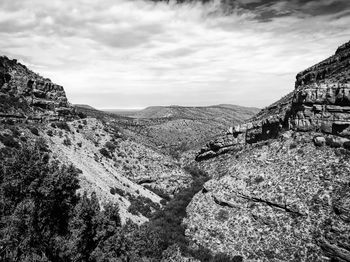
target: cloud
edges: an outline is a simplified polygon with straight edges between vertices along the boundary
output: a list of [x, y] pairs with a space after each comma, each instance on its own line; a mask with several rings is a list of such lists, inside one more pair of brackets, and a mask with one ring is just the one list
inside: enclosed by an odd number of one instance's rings
[[72, 103], [87, 103], [99, 108], [138, 107], [161, 104], [203, 105], [225, 103], [233, 103], [251, 106], [265, 106], [292, 90], [296, 73], [332, 54], [337, 46], [350, 39], [350, 12], [340, 9], [348, 0], [313, 1], [297, 0], [288, 1], [242, 0], [234, 2], [235, 7], [228, 12], [226, 4], [218, 1], [203, 4], [199, 2], [186, 2], [182, 4], [136, 0], [103, 0], [99, 1], [81, 0], [70, 1], [56, 0], [49, 1], [41, 0], [1, 0], [0, 5], [0, 49], [8, 56], [20, 59], [34, 70], [64, 86]]

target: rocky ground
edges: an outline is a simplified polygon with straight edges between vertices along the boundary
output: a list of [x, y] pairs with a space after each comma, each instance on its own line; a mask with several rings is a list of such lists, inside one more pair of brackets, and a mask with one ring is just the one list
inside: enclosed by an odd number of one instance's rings
[[277, 139], [257, 144], [234, 153], [224, 155], [201, 163], [202, 168], [211, 173], [214, 178], [206, 183], [201, 191], [193, 199], [187, 209], [188, 215], [184, 222], [187, 228], [186, 234], [192, 241], [193, 246], [202, 245], [215, 252], [224, 252], [234, 256], [240, 256], [246, 261], [329, 261], [329, 257], [349, 258], [349, 240], [350, 230], [348, 206], [350, 202], [349, 188], [350, 170], [349, 154], [346, 150], [315, 146], [311, 135], [302, 133], [289, 133]]

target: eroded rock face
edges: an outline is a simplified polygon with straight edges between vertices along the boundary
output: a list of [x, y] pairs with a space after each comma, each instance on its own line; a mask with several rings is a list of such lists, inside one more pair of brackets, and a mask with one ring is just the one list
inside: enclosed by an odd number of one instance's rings
[[292, 114], [290, 122], [291, 126], [294, 130], [307, 131], [318, 131], [343, 137], [350, 138], [350, 41], [339, 48], [333, 56], [312, 67], [298, 74], [295, 86], [292, 109]]
[[296, 77], [295, 90], [277, 102], [263, 110], [248, 123], [233, 128], [223, 137], [209, 143], [205, 146], [197, 156], [197, 160], [206, 159], [237, 148], [238, 145], [249, 144], [268, 139], [277, 137], [281, 131], [291, 129], [291, 130], [307, 132], [308, 131], [318, 132], [334, 136], [342, 137], [341, 142], [341, 146], [350, 141], [350, 41], [337, 49], [335, 55], [299, 73]]
[[[203, 246], [214, 252], [224, 252], [234, 257], [242, 257], [243, 261], [350, 261], [350, 210], [349, 206], [350, 196], [350, 164], [348, 152], [342, 148], [350, 149], [350, 42], [338, 48], [333, 56], [298, 74], [294, 91], [279, 101], [263, 110], [248, 123], [231, 128], [226, 135], [208, 143], [197, 156], [197, 160], [208, 159], [198, 163], [202, 169], [211, 174], [213, 178], [205, 184], [202, 191], [196, 194], [187, 209], [187, 217], [184, 222], [187, 228], [186, 234], [194, 247]], [[230, 154], [221, 154], [230, 151]]]
[[207, 182], [201, 191], [197, 193], [187, 208], [187, 218], [183, 221], [187, 228], [186, 234], [191, 241], [193, 248], [203, 246], [215, 253], [223, 252], [233, 257], [242, 257], [243, 261], [350, 261], [350, 219], [349, 199], [350, 163], [348, 156], [340, 157], [331, 147], [315, 147], [312, 142], [312, 136], [305, 133], [293, 133], [301, 137], [291, 137], [284, 140], [274, 139], [267, 144], [262, 143], [249, 146], [237, 153], [221, 155], [199, 163], [201, 167], [212, 175], [213, 179]]
[[68, 102], [65, 92], [62, 86], [52, 83], [50, 79], [44, 78], [31, 71], [25, 66], [19, 63], [15, 60], [11, 60], [6, 57], [0, 57], [0, 98], [1, 102], [0, 109], [0, 119], [11, 119], [15, 121], [21, 121], [25, 120], [40, 121], [48, 120], [49, 121], [66, 120], [72, 118], [74, 115], [74, 110]]

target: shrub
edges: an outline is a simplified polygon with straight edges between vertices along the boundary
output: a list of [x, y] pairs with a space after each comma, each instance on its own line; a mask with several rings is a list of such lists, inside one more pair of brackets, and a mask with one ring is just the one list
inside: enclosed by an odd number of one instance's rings
[[49, 147], [46, 142], [44, 138], [41, 137], [36, 140], [36, 145], [38, 149], [42, 152], [50, 152]]
[[128, 209], [128, 212], [135, 215], [139, 215], [140, 213], [144, 216], [148, 218], [152, 216], [153, 211], [159, 210], [160, 208], [159, 204], [155, 203], [151, 200], [148, 198], [142, 196], [138, 196], [136, 197], [130, 194], [128, 194], [128, 198], [131, 204], [130, 205]]
[[13, 148], [19, 148], [20, 146], [19, 142], [16, 141], [12, 136], [6, 135], [0, 135], [0, 142], [2, 142], [5, 146]]
[[224, 209], [220, 209], [216, 216], [216, 219], [220, 222], [224, 222], [228, 220], [229, 218], [229, 213], [228, 211]]
[[165, 193], [161, 190], [157, 188], [149, 186], [150, 185], [145, 185], [144, 187], [149, 190], [151, 191], [165, 200], [168, 201], [170, 200], [170, 196], [169, 195]]
[[69, 125], [66, 123], [68, 122], [62, 121], [58, 122], [56, 122], [54, 123], [57, 128], [64, 130], [68, 132], [69, 132], [71, 131]]
[[10, 125], [14, 125], [15, 123], [15, 121], [11, 119], [7, 119], [2, 122], [5, 124]]
[[21, 134], [16, 127], [13, 127], [9, 129], [11, 130], [14, 137], [17, 138], [21, 135]]
[[72, 144], [71, 140], [67, 137], [63, 140], [63, 144], [66, 146], [71, 146]]
[[79, 118], [84, 119], [88, 116], [86, 114], [82, 112], [78, 112], [77, 114]]
[[125, 191], [119, 188], [115, 187], [114, 190], [116, 195], [117, 194], [121, 196], [125, 196]]
[[33, 127], [31, 127], [28, 129], [32, 132], [31, 133], [37, 136], [39, 136], [39, 132], [37, 128]]
[[101, 154], [107, 158], [111, 159], [112, 158], [109, 152], [106, 148], [101, 148], [99, 151]]
[[109, 141], [105, 143], [105, 147], [110, 151], [112, 152], [116, 149], [116, 145], [111, 141]]
[[192, 178], [196, 178], [194, 179], [208, 177], [208, 174], [200, 169], [197, 165], [189, 165], [184, 167], [185, 171], [186, 171], [191, 174]]
[[47, 135], [51, 137], [53, 136], [53, 131], [51, 129], [47, 131]]

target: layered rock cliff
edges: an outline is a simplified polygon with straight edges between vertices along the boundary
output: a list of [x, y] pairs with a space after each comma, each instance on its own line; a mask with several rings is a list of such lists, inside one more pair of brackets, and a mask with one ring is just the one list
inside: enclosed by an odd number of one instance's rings
[[17, 121], [42, 121], [46, 120], [49, 121], [66, 120], [72, 118], [74, 115], [74, 109], [68, 102], [65, 92], [62, 86], [52, 83], [50, 79], [44, 78], [28, 69], [27, 67], [17, 62], [17, 60], [11, 60], [4, 56], [0, 56], [0, 121], [8, 120]]
[[350, 41], [337, 49], [336, 53], [329, 58], [299, 73], [296, 77], [295, 90], [278, 101], [260, 112], [247, 123], [230, 128], [229, 133], [210, 142], [204, 147], [201, 150], [197, 156], [197, 160], [206, 159], [239, 148], [245, 144], [250, 144], [271, 138], [275, 138], [284, 130], [304, 131], [319, 132], [325, 135], [325, 139], [329, 145], [350, 147], [349, 141], [350, 137]]
[[[350, 102], [349, 86], [350, 58], [350, 42], [338, 48], [334, 56], [298, 74], [294, 91], [262, 111], [247, 123], [230, 129], [228, 134], [208, 143], [197, 156], [197, 164], [212, 177], [194, 197], [187, 208], [187, 216], [184, 221], [187, 235], [193, 248], [204, 247], [215, 253], [223, 252], [229, 255], [236, 261], [350, 261], [350, 157], [349, 150]], [[320, 146], [326, 144], [330, 146]]]

